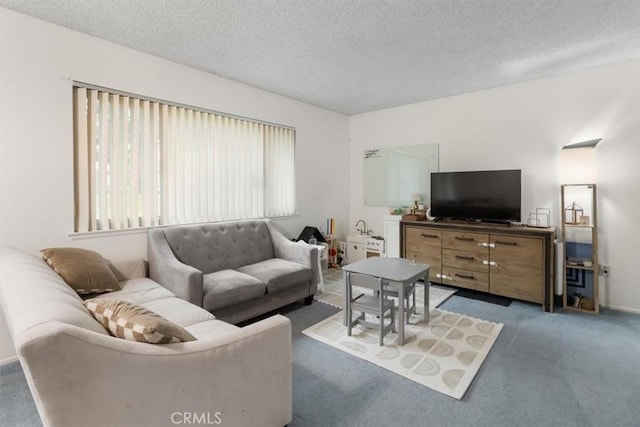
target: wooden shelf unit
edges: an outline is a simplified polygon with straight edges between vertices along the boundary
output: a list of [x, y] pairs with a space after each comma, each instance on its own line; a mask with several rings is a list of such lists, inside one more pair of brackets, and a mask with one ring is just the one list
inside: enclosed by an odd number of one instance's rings
[[545, 228], [460, 222], [401, 221], [400, 238], [401, 257], [431, 265], [430, 281], [438, 283], [476, 290], [541, 304], [545, 311], [553, 312], [554, 290], [554, 241], [556, 233], [555, 228]]
[[[563, 294], [562, 301], [564, 310], [593, 314], [599, 314], [599, 269], [597, 235], [598, 230], [597, 223], [597, 195], [596, 184], [566, 184], [561, 186], [561, 205], [564, 209], [577, 200], [583, 205], [583, 213], [588, 219], [588, 223], [584, 224], [565, 223], [566, 217], [563, 212], [562, 234], [564, 242], [563, 279]], [[573, 299], [578, 292], [593, 302], [593, 309], [587, 309], [573, 306]], [[591, 266], [577, 265], [569, 260], [574, 255], [572, 251], [578, 251], [583, 255], [588, 248], [588, 257], [581, 256], [576, 258], [591, 262]], [[576, 247], [583, 244], [582, 252]], [[571, 276], [571, 283], [568, 282]]]

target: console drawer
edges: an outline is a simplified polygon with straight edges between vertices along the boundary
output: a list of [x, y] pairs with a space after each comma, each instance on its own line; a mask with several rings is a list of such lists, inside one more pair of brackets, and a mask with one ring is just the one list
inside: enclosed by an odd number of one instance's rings
[[480, 291], [489, 292], [489, 274], [481, 272], [464, 270], [465, 269], [457, 269], [449, 267], [443, 267], [443, 279], [441, 283]]
[[459, 231], [442, 231], [442, 242], [444, 248], [457, 249], [467, 251], [472, 251], [483, 250], [488, 252], [489, 242], [489, 238], [488, 234]]
[[[431, 266], [431, 271], [432, 273], [436, 271], [439, 272], [442, 264], [442, 258], [439, 250], [437, 251], [420, 251], [406, 250], [404, 256], [404, 258], [412, 260], [416, 262], [416, 263], [427, 264]], [[431, 277], [435, 277], [433, 274]]]
[[488, 273], [489, 269], [487, 250], [466, 251], [456, 250], [458, 249], [443, 248], [442, 261], [443, 265], [457, 269], [469, 270]]
[[412, 251], [415, 252], [420, 252], [424, 250], [431, 251], [436, 250], [440, 252], [442, 244], [442, 232], [438, 230], [433, 230], [422, 227], [405, 227], [405, 239], [404, 243], [406, 252]]

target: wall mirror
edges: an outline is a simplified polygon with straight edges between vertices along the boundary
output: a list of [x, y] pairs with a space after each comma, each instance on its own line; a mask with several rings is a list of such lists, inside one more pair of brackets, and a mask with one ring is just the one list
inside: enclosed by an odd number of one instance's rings
[[418, 145], [392, 147], [364, 150], [364, 204], [370, 206], [383, 206], [387, 207], [402, 206], [413, 206], [413, 194], [420, 194], [423, 202], [428, 205], [430, 198], [430, 172], [437, 172], [439, 167], [439, 144], [424, 144]]

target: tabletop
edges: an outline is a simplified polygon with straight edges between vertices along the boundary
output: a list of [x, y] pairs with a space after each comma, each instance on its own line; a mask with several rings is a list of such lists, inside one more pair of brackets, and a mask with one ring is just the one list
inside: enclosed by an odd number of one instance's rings
[[355, 273], [365, 274], [396, 282], [405, 282], [415, 280], [415, 278], [423, 275], [431, 267], [426, 264], [413, 263], [413, 261], [401, 258], [388, 258], [373, 257], [352, 263], [342, 267], [343, 271]]

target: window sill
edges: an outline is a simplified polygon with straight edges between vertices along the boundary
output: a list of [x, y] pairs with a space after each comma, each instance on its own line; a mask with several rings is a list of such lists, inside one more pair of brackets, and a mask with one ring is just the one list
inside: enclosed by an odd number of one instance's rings
[[[222, 220], [218, 221], [211, 221], [196, 223], [189, 223], [157, 226], [133, 228], [132, 229], [106, 230], [82, 232], [75, 232], [69, 233], [70, 240], [79, 240], [108, 237], [114, 237], [139, 234], [147, 234], [150, 229], [174, 226], [191, 225], [208, 223], [236, 221], [237, 220]], [[237, 221], [257, 219], [269, 219], [274, 222], [299, 218], [300, 214], [295, 214], [287, 216], [264, 218], [252, 218], [238, 219]]]

